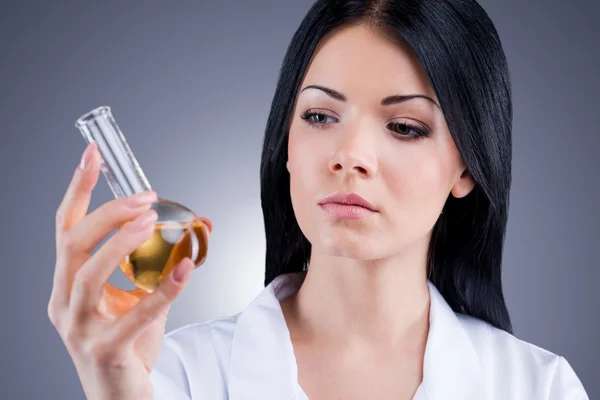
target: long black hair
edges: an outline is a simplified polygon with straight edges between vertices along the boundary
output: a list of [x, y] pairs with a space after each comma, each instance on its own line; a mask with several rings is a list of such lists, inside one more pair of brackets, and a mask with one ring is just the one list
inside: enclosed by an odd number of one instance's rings
[[422, 64], [442, 107], [450, 133], [468, 171], [475, 181], [475, 188], [465, 197], [458, 199], [450, 195], [433, 229], [428, 256], [428, 276], [455, 312], [476, 317], [510, 333], [512, 328], [502, 289], [501, 265], [509, 202], [512, 150], [511, 138], [512, 122], [512, 106], [508, 67], [497, 31], [484, 9], [474, 0], [318, 0], [311, 7], [289, 44], [280, 72], [265, 131], [260, 173], [262, 205], [266, 237], [266, 261], [265, 286], [282, 273], [306, 271], [310, 257], [311, 245], [301, 231], [294, 214], [290, 194], [290, 178], [286, 166], [289, 129], [298, 90], [316, 48], [324, 37], [335, 29], [350, 24], [367, 24], [393, 40], [410, 46]]

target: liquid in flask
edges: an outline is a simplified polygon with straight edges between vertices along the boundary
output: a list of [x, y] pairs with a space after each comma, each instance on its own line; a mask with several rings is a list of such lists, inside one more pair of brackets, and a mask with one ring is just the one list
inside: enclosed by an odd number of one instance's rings
[[[137, 287], [148, 292], [153, 292], [160, 283], [183, 258], [188, 257], [198, 266], [202, 263], [208, 252], [208, 236], [206, 229], [210, 232], [212, 227], [209, 221], [196, 215], [193, 211], [181, 204], [158, 196], [158, 200], [150, 206], [156, 211], [158, 216], [152, 236], [121, 261], [120, 268], [126, 277]], [[115, 197], [127, 197], [136, 193], [152, 190], [151, 186], [120, 129], [116, 123], [109, 106], [100, 106], [81, 116], [75, 124], [88, 144], [95, 142], [101, 155], [101, 171]]]

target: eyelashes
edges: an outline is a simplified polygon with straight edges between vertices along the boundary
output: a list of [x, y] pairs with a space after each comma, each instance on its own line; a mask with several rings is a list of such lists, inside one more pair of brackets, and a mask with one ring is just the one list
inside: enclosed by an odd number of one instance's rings
[[[392, 131], [396, 136], [411, 139], [421, 139], [430, 136], [430, 131], [407, 121], [405, 122], [395, 122], [389, 123], [386, 127]], [[316, 129], [323, 129], [328, 122], [328, 119], [339, 122], [336, 118], [324, 113], [308, 110], [301, 115], [301, 119], [309, 126]]]
[[315, 117], [319, 117], [317, 119], [329, 118], [336, 119], [326, 114], [321, 113], [313, 112], [309, 110], [309, 111], [304, 112], [301, 116], [302, 119], [308, 124], [312, 126], [317, 125], [321, 125], [325, 123], [323, 121], [319, 121], [314, 119]]

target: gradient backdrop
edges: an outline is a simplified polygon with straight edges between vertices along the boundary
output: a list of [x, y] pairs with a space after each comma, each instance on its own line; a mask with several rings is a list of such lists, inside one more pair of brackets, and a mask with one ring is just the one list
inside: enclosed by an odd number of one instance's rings
[[[0, 292], [0, 399], [83, 399], [83, 392], [70, 357], [46, 315], [55, 259], [54, 214], [86, 144], [73, 124], [78, 116], [99, 105], [109, 104], [153, 187], [164, 197], [179, 201], [215, 222], [208, 259], [173, 307], [167, 329], [240, 311], [262, 290], [264, 245], [258, 174], [263, 132], [284, 51], [313, 0], [145, 2], [141, 1], [1, 1], [0, 5], [0, 159], [2, 186], [2, 288]], [[600, 3], [590, 0], [540, 0], [498, 1], [481, 1], [498, 27], [508, 57], [514, 91], [514, 181], [506, 246], [504, 279], [507, 301], [517, 336], [567, 357], [593, 398], [600, 398], [597, 363], [600, 358], [600, 297], [597, 292], [600, 206], [600, 133], [598, 127], [600, 81], [599, 28]], [[112, 198], [103, 177], [93, 195], [92, 209]], [[110, 283], [131, 287], [117, 269]]]

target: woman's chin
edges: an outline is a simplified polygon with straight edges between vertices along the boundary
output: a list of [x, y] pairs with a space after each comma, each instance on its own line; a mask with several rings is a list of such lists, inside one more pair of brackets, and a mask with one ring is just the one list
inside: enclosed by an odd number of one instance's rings
[[327, 238], [321, 238], [320, 243], [316, 245], [312, 245], [313, 250], [330, 256], [341, 257], [363, 260], [367, 260], [376, 259], [380, 257], [381, 252], [376, 243], [369, 243], [373, 240], [368, 240], [363, 237], [359, 237], [351, 238], [347, 237], [343, 238], [337, 238], [329, 237]]

